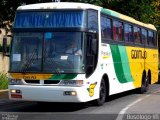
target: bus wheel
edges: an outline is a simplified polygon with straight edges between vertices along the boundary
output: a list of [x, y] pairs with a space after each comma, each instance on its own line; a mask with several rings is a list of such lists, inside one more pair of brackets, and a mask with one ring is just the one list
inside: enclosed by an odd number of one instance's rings
[[147, 92], [149, 89], [149, 83], [150, 79], [147, 75], [146, 80], [146, 88], [145, 92]]
[[107, 92], [106, 91], [106, 85], [104, 79], [102, 79], [100, 87], [99, 96], [99, 98], [98, 99], [94, 101], [94, 104], [97, 106], [101, 106], [105, 103], [106, 99]]
[[147, 75], [147, 77], [144, 75], [143, 74], [142, 80], [142, 84], [140, 90], [141, 95], [142, 94], [148, 91], [149, 87], [149, 77]]

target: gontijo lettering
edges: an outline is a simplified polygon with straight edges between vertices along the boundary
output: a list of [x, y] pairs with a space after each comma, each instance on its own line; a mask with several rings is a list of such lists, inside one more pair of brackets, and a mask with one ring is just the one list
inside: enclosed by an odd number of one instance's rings
[[131, 53], [131, 58], [134, 59], [146, 59], [147, 57], [147, 52], [146, 51], [138, 50], [132, 50]]

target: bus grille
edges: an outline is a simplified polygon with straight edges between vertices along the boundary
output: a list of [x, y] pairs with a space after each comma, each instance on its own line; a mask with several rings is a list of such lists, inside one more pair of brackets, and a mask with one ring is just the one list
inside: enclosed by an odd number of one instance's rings
[[61, 80], [44, 80], [44, 84], [58, 84], [60, 81]]
[[[47, 84], [57, 84], [61, 81], [59, 80], [44, 80], [44, 85]], [[40, 84], [40, 80], [25, 80], [26, 83], [31, 84]]]
[[40, 84], [40, 81], [38, 80], [25, 80], [26, 83], [31, 84]]

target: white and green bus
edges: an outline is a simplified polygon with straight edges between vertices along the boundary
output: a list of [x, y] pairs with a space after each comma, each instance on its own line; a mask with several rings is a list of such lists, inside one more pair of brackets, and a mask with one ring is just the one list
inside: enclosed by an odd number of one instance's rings
[[[153, 25], [140, 22], [132, 18], [108, 9], [93, 5], [81, 3], [45, 3], [26, 5], [18, 7], [13, 27], [13, 38], [11, 46], [11, 52], [9, 76], [9, 98], [13, 100], [38, 101], [41, 102], [84, 102], [93, 101], [98, 105], [103, 105], [108, 98], [108, 96], [137, 88], [139, 88], [142, 93], [147, 91], [150, 84], [157, 82], [158, 78], [158, 54], [156, 34], [156, 29]], [[71, 47], [73, 42], [76, 49], [71, 52], [67, 52]], [[75, 51], [81, 51], [78, 53]]]

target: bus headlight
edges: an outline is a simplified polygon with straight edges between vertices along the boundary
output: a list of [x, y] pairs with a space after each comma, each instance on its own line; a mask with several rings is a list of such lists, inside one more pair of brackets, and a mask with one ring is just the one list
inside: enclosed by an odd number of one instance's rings
[[18, 85], [23, 84], [22, 80], [20, 79], [9, 79], [9, 85]]
[[83, 86], [83, 80], [61, 80], [59, 84], [59, 85], [70, 86]]

